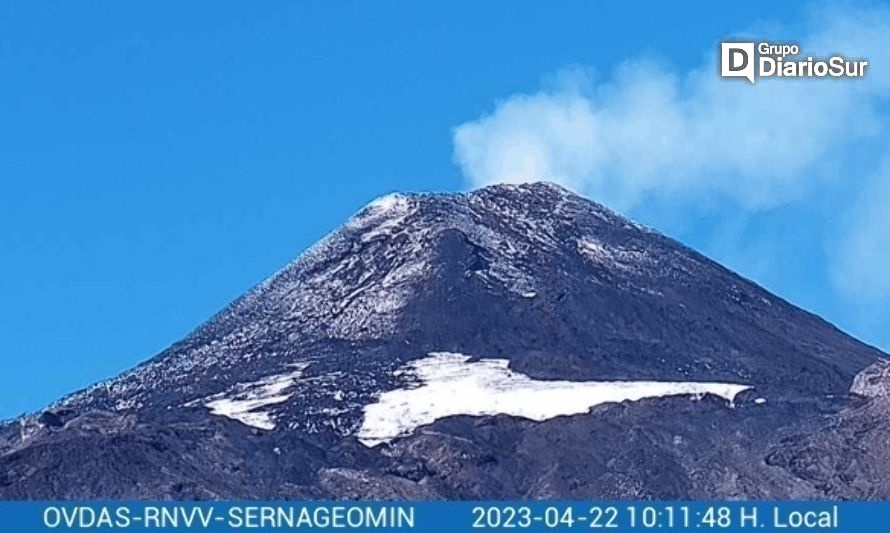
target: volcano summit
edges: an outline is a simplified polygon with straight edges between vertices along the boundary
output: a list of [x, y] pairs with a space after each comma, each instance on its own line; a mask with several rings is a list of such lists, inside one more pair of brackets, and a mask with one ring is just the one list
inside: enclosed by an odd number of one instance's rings
[[890, 498], [890, 371], [882, 354], [676, 242], [550, 183], [490, 186], [467, 194], [396, 194], [377, 199], [311, 249], [164, 352], [123, 375], [67, 397], [47, 409], [0, 425], [0, 497], [8, 499], [67, 498], [260, 498], [490, 499], [495, 498]]

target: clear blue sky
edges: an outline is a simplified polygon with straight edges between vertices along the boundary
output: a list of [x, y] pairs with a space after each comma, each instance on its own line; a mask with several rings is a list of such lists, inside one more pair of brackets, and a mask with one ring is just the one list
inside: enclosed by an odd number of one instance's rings
[[[680, 73], [696, 67], [721, 39], [741, 28], [775, 20], [794, 30], [800, 13], [793, 6], [774, 2], [741, 2], [728, 9], [718, 2], [361, 2], [53, 2], [7, 1], [0, 3], [0, 364], [0, 418], [35, 409], [66, 393], [115, 374], [160, 351], [303, 250], [372, 198], [393, 190], [462, 190], [470, 183], [453, 160], [453, 128], [493, 111], [496, 102], [517, 93], [535, 93], [546, 78], [575, 65], [607, 74], [632, 57], [653, 56]], [[786, 219], [824, 215], [775, 210], [743, 223], [743, 234], [775, 234], [778, 241], [799, 243], [779, 274], [738, 258], [739, 250], [705, 230], [714, 212], [689, 217], [663, 206], [631, 213], [712, 254], [871, 341], [890, 344], [882, 324], [853, 317], [826, 280], [822, 241], [810, 236], [806, 226], [785, 224]]]

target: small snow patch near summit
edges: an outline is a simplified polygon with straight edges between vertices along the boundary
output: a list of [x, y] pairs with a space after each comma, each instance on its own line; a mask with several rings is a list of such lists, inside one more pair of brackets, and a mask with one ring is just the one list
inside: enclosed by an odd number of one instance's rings
[[365, 406], [363, 422], [357, 436], [365, 445], [374, 446], [411, 433], [416, 428], [448, 416], [462, 415], [479, 416], [505, 414], [540, 421], [564, 415], [582, 414], [598, 404], [677, 395], [691, 395], [696, 398], [706, 394], [717, 395], [731, 402], [741, 392], [751, 388], [747, 385], [728, 383], [633, 381], [557, 381], [537, 380], [508, 368], [509, 361], [505, 359], [483, 359], [471, 362], [471, 356], [447, 352], [433, 352], [426, 358], [412, 362], [397, 372], [417, 379], [421, 385], [412, 388], [389, 391], [382, 394], [376, 403]]
[[642, 265], [650, 261], [645, 251], [618, 247], [609, 246], [592, 237], [586, 237], [578, 240], [578, 251], [589, 260], [606, 267], [627, 271], [639, 269]]
[[367, 242], [380, 238], [387, 238], [400, 230], [408, 216], [415, 212], [410, 200], [406, 195], [394, 193], [377, 198], [370, 203], [349, 223], [352, 227], [364, 230], [361, 240]]
[[405, 195], [397, 193], [393, 193], [379, 197], [369, 203], [366, 207], [376, 212], [405, 208], [408, 204], [408, 200]]

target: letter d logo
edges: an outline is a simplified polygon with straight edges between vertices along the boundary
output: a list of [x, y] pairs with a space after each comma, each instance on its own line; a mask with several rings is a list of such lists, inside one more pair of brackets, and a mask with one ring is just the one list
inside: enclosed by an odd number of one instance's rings
[[742, 77], [748, 79], [752, 84], [755, 83], [754, 70], [755, 61], [754, 54], [754, 42], [723, 42], [721, 45], [721, 76], [726, 78], [735, 77]]

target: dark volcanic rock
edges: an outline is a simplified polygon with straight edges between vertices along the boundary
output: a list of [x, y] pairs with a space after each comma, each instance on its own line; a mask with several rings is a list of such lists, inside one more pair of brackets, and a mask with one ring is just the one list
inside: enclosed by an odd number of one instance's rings
[[782, 468], [817, 491], [821, 498], [868, 499], [890, 499], [890, 406], [890, 365], [885, 359], [870, 366], [856, 377], [851, 391], [864, 397], [861, 402], [833, 417], [815, 432], [797, 434], [782, 440], [767, 455], [767, 463]]
[[[0, 498], [384, 498], [889, 498], [887, 366], [880, 353], [678, 243], [553, 185], [494, 186], [460, 195], [392, 195], [373, 202], [326, 239], [173, 346], [128, 373], [65, 398], [50, 409], [0, 426]], [[730, 402], [719, 396], [671, 396], [597, 405], [589, 411], [535, 421], [486, 406], [482, 416], [457, 415], [413, 425], [382, 445], [367, 439], [368, 407], [426, 384], [417, 364], [442, 351], [470, 356], [462, 369], [483, 368], [542, 387], [569, 382], [642, 381], [737, 384], [751, 387]]]

